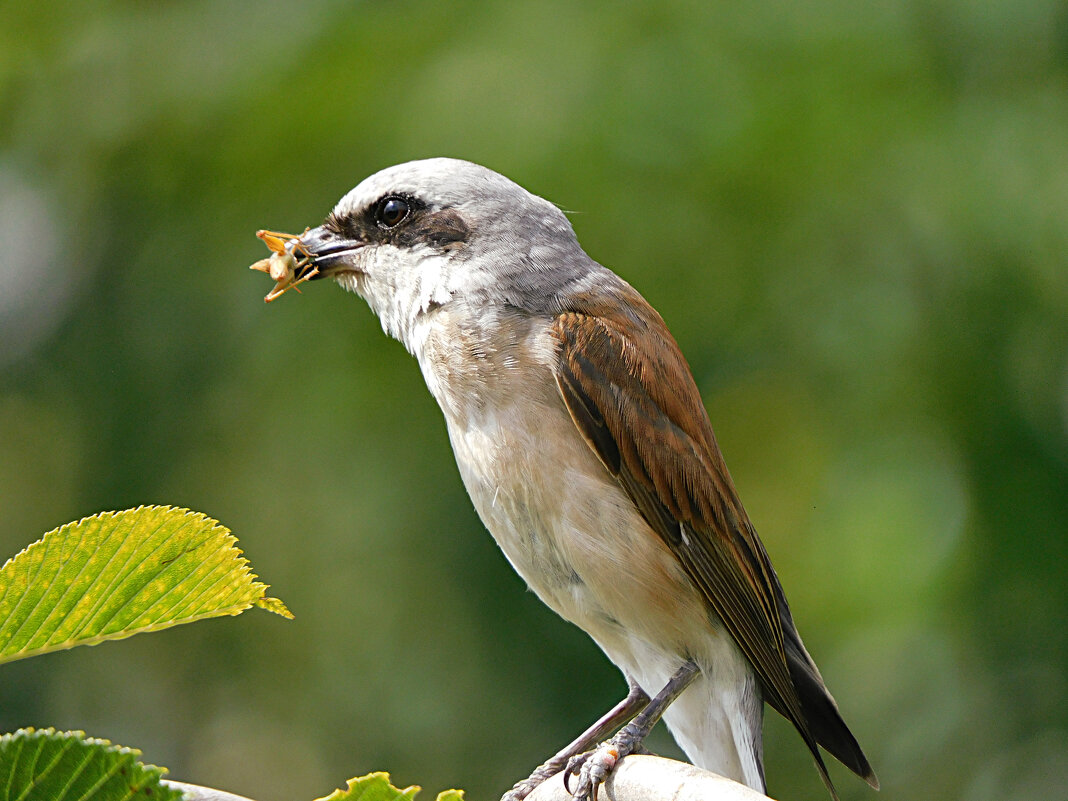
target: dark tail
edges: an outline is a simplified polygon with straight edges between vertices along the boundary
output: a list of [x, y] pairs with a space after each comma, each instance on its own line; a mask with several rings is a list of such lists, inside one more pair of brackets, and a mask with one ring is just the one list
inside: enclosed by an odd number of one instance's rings
[[861, 747], [841, 716], [836, 703], [826, 687], [816, 666], [804, 647], [794, 626], [783, 627], [788, 665], [810, 731], [815, 740], [832, 755], [875, 789], [879, 789], [879, 782]]
[[[879, 781], [856, 739], [844, 721], [816, 666], [804, 646], [794, 624], [787, 604], [780, 590], [778, 600], [788, 666], [811, 738], [847, 767], [875, 789], [879, 790]], [[838, 798], [818, 750], [810, 742], [810, 747], [822, 777], [833, 797]], [[773, 703], [774, 707], [789, 719], [789, 714]]]

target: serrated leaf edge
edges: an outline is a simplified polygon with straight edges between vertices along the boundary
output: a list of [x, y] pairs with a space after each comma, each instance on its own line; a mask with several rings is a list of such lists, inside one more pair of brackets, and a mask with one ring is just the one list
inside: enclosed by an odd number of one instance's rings
[[[93, 646], [103, 642], [120, 640], [142, 633], [147, 633], [214, 617], [236, 616], [254, 605], [292, 620], [293, 615], [280, 599], [268, 597], [265, 592], [271, 586], [257, 580], [258, 576], [251, 570], [249, 561], [237, 544], [237, 537], [219, 521], [203, 513], [186, 508], [169, 505], [144, 504], [127, 509], [103, 511], [66, 523], [51, 530], [10, 557], [0, 567], [0, 571], [24, 554], [39, 548], [45, 548], [37, 569], [44, 565], [52, 535], [60, 535], [64, 530], [94, 521], [101, 524], [121, 515], [134, 514], [143, 510], [166, 513], [175, 512], [195, 523], [203, 522], [209, 524], [204, 533], [207, 538], [222, 532], [223, 551], [228, 551], [234, 567], [227, 573], [248, 582], [248, 590], [254, 595], [247, 602], [207, 612], [88, 638], [72, 638], [2, 658], [0, 664], [84, 645]], [[75, 633], [79, 632], [94, 619], [91, 612]], [[31, 611], [15, 633], [33, 616]], [[0, 604], [4, 600], [11, 583], [0, 597]], [[28, 587], [33, 580], [27, 580]]]
[[[84, 732], [74, 729], [70, 731], [61, 731], [55, 727], [39, 728], [32, 726], [23, 726], [15, 731], [0, 735], [0, 743], [6, 741], [15, 741], [19, 750], [16, 758], [20, 757], [22, 750], [29, 743], [46, 743], [50, 737], [57, 736], [63, 740], [62, 748], [53, 765], [68, 751], [79, 744], [103, 749], [124, 758], [114, 764], [107, 773], [101, 775], [90, 791], [111, 779], [116, 770], [121, 770], [124, 765], [135, 763], [144, 771], [144, 780], [160, 782], [169, 772], [166, 768], [141, 761], [141, 749], [130, 748], [126, 745], [117, 745], [109, 740], [98, 737], [87, 737]], [[11, 786], [4, 787], [4, 798], [11, 798]], [[142, 784], [129, 789], [135, 791], [146, 785]], [[26, 801], [26, 796], [20, 796], [15, 801]], [[37, 778], [44, 778], [47, 772]], [[32, 791], [33, 785], [26, 789]]]

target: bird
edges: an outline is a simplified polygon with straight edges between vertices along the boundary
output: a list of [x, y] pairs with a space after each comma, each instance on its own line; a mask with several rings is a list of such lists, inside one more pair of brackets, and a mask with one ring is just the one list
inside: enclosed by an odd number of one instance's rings
[[586, 254], [562, 209], [489, 168], [455, 158], [430, 158], [390, 166], [365, 179], [340, 199], [321, 225], [306, 231], [296, 243], [308, 258], [294, 279], [331, 280], [365, 300], [385, 330], [412, 354], [441, 410], [462, 481], [480, 518], [512, 566], [536, 595], [560, 616], [584, 629], [624, 675], [630, 690], [620, 703], [503, 796], [516, 801], [561, 769], [575, 798], [593, 798], [619, 758], [643, 750], [641, 741], [661, 718], [692, 763], [766, 793], [762, 739], [764, 703], [785, 716], [801, 735], [832, 798], [837, 798], [820, 746], [877, 790], [878, 780], [798, 634], [781, 583], [735, 489], [690, 368], [660, 315], [630, 284]]

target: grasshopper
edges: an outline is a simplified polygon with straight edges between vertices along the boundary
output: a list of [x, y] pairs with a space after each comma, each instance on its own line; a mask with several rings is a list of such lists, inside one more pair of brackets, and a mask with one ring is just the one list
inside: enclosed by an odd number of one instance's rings
[[318, 274], [318, 268], [313, 265], [308, 271], [301, 271], [311, 263], [311, 255], [300, 242], [300, 237], [307, 233], [307, 227], [301, 235], [295, 235], [265, 230], [258, 230], [256, 235], [265, 243], [272, 252], [271, 257], [255, 262], [249, 268], [266, 273], [277, 283], [263, 299], [268, 303]]

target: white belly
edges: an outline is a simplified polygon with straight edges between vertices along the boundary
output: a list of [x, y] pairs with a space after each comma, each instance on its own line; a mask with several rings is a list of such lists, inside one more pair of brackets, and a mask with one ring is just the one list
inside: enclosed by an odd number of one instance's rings
[[[450, 439], [464, 484], [480, 517], [514, 568], [549, 607], [590, 634], [610, 659], [651, 696], [659, 692], [686, 659], [695, 659], [703, 672], [668, 710], [665, 721], [693, 763], [761, 789], [760, 749], [761, 697], [747, 662], [663, 542], [645, 522], [630, 499], [579, 434], [557, 391], [550, 369], [528, 361], [525, 371], [496, 368], [491, 385], [458, 369], [429, 367], [419, 351], [427, 382], [445, 413]], [[455, 348], [455, 339], [438, 344], [443, 349]]]
[[[631, 614], [642, 597], [663, 595], [665, 574], [672, 575], [672, 585], [685, 579], [673, 558], [644, 522], [624, 492], [579, 435], [561, 402], [556, 409], [537, 403], [537, 415], [513, 407], [491, 410], [482, 419], [449, 423], [449, 431], [460, 472], [479, 515], [515, 569], [550, 607], [600, 640], [622, 625], [629, 630], [641, 629], [649, 613]], [[659, 630], [647, 634], [671, 651], [672, 633]], [[657, 604], [677, 611], [677, 599], [666, 605], [662, 599]]]

